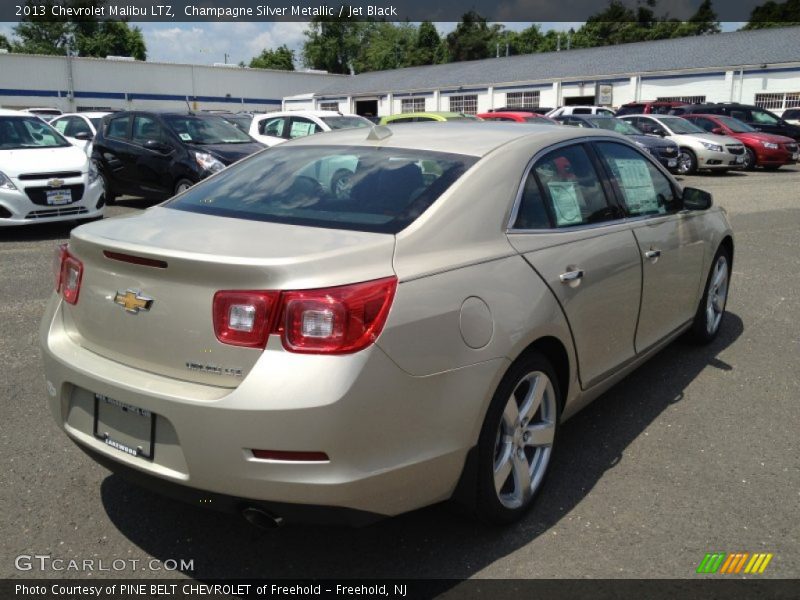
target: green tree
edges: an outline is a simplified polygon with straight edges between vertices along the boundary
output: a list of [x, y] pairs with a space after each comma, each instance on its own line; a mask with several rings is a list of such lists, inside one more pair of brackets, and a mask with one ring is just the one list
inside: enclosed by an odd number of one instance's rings
[[350, 74], [354, 63], [361, 50], [361, 40], [364, 27], [364, 23], [345, 19], [329, 21], [316, 17], [310, 21], [309, 28], [303, 33], [306, 37], [303, 48], [303, 59], [306, 66], [315, 69], [327, 70], [332, 73], [345, 74]]
[[422, 21], [416, 31], [416, 40], [415, 42], [416, 50], [413, 57], [413, 65], [429, 65], [444, 62], [445, 58], [445, 54], [443, 50], [442, 40], [435, 26], [429, 21]]
[[474, 11], [469, 11], [463, 15], [455, 30], [446, 36], [449, 58], [452, 62], [481, 59], [494, 56], [495, 42], [497, 35], [503, 28], [499, 25], [488, 26], [486, 19]]
[[8, 39], [4, 35], [0, 34], [0, 49], [7, 50], [11, 51], [12, 47], [12, 46]]
[[742, 29], [747, 30], [780, 27], [800, 25], [800, 0], [786, 0], [784, 3], [778, 3], [773, 1], [769, 1], [762, 5], [757, 7], [752, 10], [749, 22]]
[[265, 49], [257, 56], [251, 59], [249, 65], [251, 68], [272, 69], [294, 71], [294, 64], [295, 56], [294, 51], [290, 49], [284, 44], [273, 50], [269, 49]]
[[[14, 29], [17, 40], [13, 45], [14, 51], [37, 54], [65, 55], [68, 50], [77, 52], [81, 56], [105, 57], [109, 55], [131, 56], [139, 60], [146, 60], [146, 45], [141, 30], [137, 27], [130, 27], [126, 21], [99, 21], [95, 19], [88, 19], [77, 21], [52, 16], [51, 8], [55, 3], [51, 0], [46, 0], [44, 4], [45, 8], [45, 17], [24, 17]], [[73, 8], [101, 7], [107, 0], [64, 0], [61, 4]], [[29, 5], [43, 5], [40, 1], [28, 0]]]

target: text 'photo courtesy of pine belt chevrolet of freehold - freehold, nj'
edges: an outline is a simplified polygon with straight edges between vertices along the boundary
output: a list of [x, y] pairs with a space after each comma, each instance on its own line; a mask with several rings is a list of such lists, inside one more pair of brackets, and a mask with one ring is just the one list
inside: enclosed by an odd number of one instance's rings
[[20, 0], [0, 7], [0, 443], [5, 459], [0, 527], [0, 598], [56, 599], [469, 598], [547, 597], [554, 600], [795, 599], [800, 575], [800, 139], [800, 4], [795, 0], [595, 0], [456, 3], [275, 0]]

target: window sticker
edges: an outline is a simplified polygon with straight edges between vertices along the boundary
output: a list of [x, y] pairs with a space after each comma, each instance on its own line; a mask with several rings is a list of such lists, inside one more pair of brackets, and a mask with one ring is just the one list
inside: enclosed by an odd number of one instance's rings
[[292, 138], [306, 136], [311, 135], [314, 124], [310, 122], [302, 122], [294, 121], [291, 126], [290, 137]]
[[553, 206], [556, 218], [556, 226], [567, 226], [582, 223], [582, 217], [578, 197], [578, 190], [575, 182], [561, 181], [546, 182], [553, 202]]
[[187, 133], [179, 133], [179, 136], [182, 141], [190, 142], [192, 139], [191, 135]]
[[627, 206], [632, 214], [657, 213], [665, 213], [665, 208], [659, 205], [658, 199], [648, 166], [643, 160], [633, 159], [611, 158], [612, 167], [624, 193]]

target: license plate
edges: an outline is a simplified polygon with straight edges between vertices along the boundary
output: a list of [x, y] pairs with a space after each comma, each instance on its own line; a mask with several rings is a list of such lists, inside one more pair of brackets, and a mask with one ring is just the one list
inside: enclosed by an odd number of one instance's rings
[[150, 411], [118, 401], [100, 394], [95, 394], [94, 405], [94, 435], [108, 445], [129, 455], [152, 460], [154, 453], [156, 415]]
[[48, 205], [60, 205], [72, 203], [71, 189], [58, 189], [56, 190], [46, 190], [46, 201]]
[[736, 156], [735, 161], [737, 164], [741, 164], [744, 163], [744, 156]]
[[668, 160], [668, 167], [673, 168], [677, 166], [677, 159], [672, 159]]

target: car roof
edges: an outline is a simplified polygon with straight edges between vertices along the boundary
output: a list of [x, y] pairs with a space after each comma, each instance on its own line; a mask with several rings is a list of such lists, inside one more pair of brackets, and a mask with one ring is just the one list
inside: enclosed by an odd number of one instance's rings
[[444, 111], [420, 111], [418, 112], [399, 113], [392, 115], [388, 115], [384, 118], [390, 119], [414, 117], [439, 117], [447, 119], [448, 118], [461, 118], [466, 115], [463, 113]]
[[[560, 141], [590, 136], [626, 139], [621, 135], [605, 130], [593, 130], [589, 133], [586, 129], [566, 127], [554, 127], [549, 124], [529, 124], [522, 126], [517, 123], [485, 121], [454, 121], [433, 123], [405, 123], [399, 126], [386, 125], [319, 133], [286, 142], [281, 147], [306, 145], [317, 146], [333, 145], [340, 146], [370, 146], [425, 150], [481, 157], [508, 143], [527, 137], [533, 140], [540, 139], [543, 147]], [[368, 139], [374, 130], [378, 134]], [[388, 132], [388, 136], [380, 137]]]
[[32, 116], [31, 114], [15, 110], [5, 109], [0, 108], [0, 116], [24, 116], [28, 117]]
[[494, 116], [513, 116], [525, 118], [544, 119], [545, 117], [537, 113], [530, 112], [526, 111], [494, 111], [492, 112], [478, 113], [476, 116], [483, 118], [490, 118]]
[[110, 111], [93, 111], [89, 112], [64, 113], [56, 116], [53, 120], [60, 119], [64, 117], [72, 117], [76, 116], [78, 117], [97, 118], [101, 118], [105, 116], [113, 113]]
[[349, 116], [360, 116], [358, 115], [345, 115], [337, 111], [317, 110], [291, 110], [287, 111], [276, 111], [258, 114], [255, 116], [262, 117], [271, 117], [294, 116], [317, 117]]

